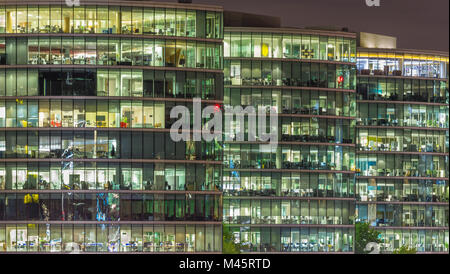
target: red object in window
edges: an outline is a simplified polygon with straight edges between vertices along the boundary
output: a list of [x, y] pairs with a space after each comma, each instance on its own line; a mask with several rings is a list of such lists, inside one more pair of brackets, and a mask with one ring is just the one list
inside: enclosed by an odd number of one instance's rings
[[338, 80], [338, 83], [342, 83], [344, 80], [343, 76], [339, 76], [337, 80]]
[[58, 122], [53, 120], [52, 119], [50, 123], [52, 127], [62, 127], [62, 122]]
[[221, 110], [221, 106], [218, 104], [217, 103], [214, 107], [214, 111], [216, 112], [220, 112]]
[[127, 128], [127, 123], [123, 122], [120, 122], [120, 127], [123, 128]]

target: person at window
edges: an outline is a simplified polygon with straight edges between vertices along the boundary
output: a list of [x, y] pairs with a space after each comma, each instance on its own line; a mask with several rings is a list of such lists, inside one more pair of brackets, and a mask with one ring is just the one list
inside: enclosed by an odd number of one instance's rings
[[115, 147], [116, 146], [112, 145], [111, 153], [111, 157], [115, 157]]

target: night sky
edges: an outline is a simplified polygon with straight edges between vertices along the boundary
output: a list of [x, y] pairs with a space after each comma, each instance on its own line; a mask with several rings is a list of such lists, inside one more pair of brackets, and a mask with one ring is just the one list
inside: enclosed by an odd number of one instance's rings
[[[282, 17], [282, 26], [300, 27], [311, 26], [331, 26], [348, 27], [350, 31], [363, 31], [394, 36], [398, 37], [397, 48], [425, 49], [449, 51], [449, 0], [381, 0], [381, 7], [368, 7], [365, 0], [193, 0], [193, 3], [217, 5], [223, 6], [227, 10], [270, 15]], [[176, 0], [161, 0], [165, 2], [176, 2]]]

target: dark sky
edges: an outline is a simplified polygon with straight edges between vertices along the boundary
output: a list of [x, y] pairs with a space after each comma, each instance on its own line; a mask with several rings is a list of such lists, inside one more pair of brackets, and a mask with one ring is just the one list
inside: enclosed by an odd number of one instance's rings
[[[425, 49], [449, 51], [449, 0], [381, 0], [381, 7], [368, 7], [365, 0], [193, 0], [193, 3], [217, 5], [223, 6], [227, 10], [270, 15], [282, 17], [282, 25], [295, 27], [314, 26], [332, 26], [347, 27], [353, 31], [364, 31], [394, 36], [398, 37], [397, 48]], [[162, 0], [166, 2], [176, 2], [176, 0]]]

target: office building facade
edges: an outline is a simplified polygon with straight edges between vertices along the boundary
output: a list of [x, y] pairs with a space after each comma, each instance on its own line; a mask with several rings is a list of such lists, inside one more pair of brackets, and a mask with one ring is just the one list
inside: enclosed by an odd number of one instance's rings
[[[397, 49], [392, 38], [338, 29], [282, 28], [279, 18], [223, 11], [222, 7], [145, 1], [87, 0], [80, 6], [69, 7], [63, 0], [46, 1], [28, 0], [22, 2], [2, 0], [0, 4], [0, 252], [39, 253], [55, 252], [108, 253], [222, 253], [222, 226], [231, 232], [245, 253], [355, 253], [355, 223], [366, 222], [380, 232], [381, 252], [386, 253], [407, 245], [422, 253], [448, 252], [448, 155], [449, 151], [448, 110], [448, 53], [442, 52]], [[255, 141], [248, 139], [250, 115], [241, 124], [237, 119], [223, 135], [235, 138], [242, 127], [246, 138], [241, 141], [173, 141], [168, 133], [175, 120], [169, 117], [172, 107], [182, 105], [190, 110], [191, 130], [194, 119], [193, 98], [202, 98], [202, 107], [213, 105], [216, 110], [240, 106], [277, 114], [277, 145], [270, 146], [257, 135]]]
[[358, 221], [368, 223], [381, 233], [381, 252], [389, 253], [403, 246], [415, 247], [418, 253], [448, 253], [449, 233], [448, 229], [449, 211], [448, 158], [449, 154], [448, 53], [443, 52], [395, 49], [395, 42], [389, 49], [369, 48], [358, 48], [358, 72], [357, 99], [358, 111], [356, 128], [357, 134], [357, 207]]
[[[354, 128], [356, 116], [356, 34], [347, 32], [257, 27], [226, 27], [224, 41], [224, 85], [224, 105], [252, 107], [268, 112], [270, 108], [278, 114], [278, 145], [270, 147], [260, 140], [237, 142], [224, 142], [224, 177], [223, 184], [225, 225], [244, 246], [243, 252], [283, 252], [306, 253], [310, 252], [353, 253], [355, 201], [355, 135]], [[235, 130], [241, 126], [235, 122], [231, 127]], [[248, 129], [248, 117], [243, 128]]]
[[68, 7], [64, 1], [0, 1], [0, 252], [22, 252], [26, 253], [69, 252], [95, 253], [118, 252], [158, 253], [189, 252], [212, 253], [222, 251], [222, 196], [221, 192], [222, 148], [219, 142], [173, 142], [169, 135], [170, 126], [176, 119], [170, 119], [170, 111], [174, 105], [185, 105], [191, 110], [194, 97], [203, 99], [203, 106], [221, 104], [223, 99], [223, 46], [222, 7], [158, 3], [147, 1], [83, 1], [81, 6]]
[[[267, 18], [268, 27], [245, 15], [231, 14], [232, 19], [225, 23], [224, 51], [225, 61], [225, 84], [224, 105], [272, 108], [279, 114], [279, 145], [273, 151], [257, 142], [233, 142], [224, 144], [224, 222], [243, 246], [243, 251], [251, 253], [266, 252], [276, 253], [281, 252], [354, 252], [354, 223], [368, 223], [380, 233], [380, 252], [389, 253], [404, 246], [415, 248], [418, 253], [448, 253], [449, 234], [448, 229], [448, 145], [448, 52], [397, 49], [395, 37], [363, 33], [356, 34], [357, 50], [352, 48], [355, 37], [348, 36], [340, 40], [342, 32], [328, 33], [316, 30], [280, 29], [276, 18]], [[357, 79], [352, 73], [357, 62]], [[239, 27], [247, 23], [252, 27]], [[356, 59], [352, 52], [358, 52]], [[346, 39], [350, 40], [348, 48]], [[241, 125], [234, 124], [235, 129]]]

